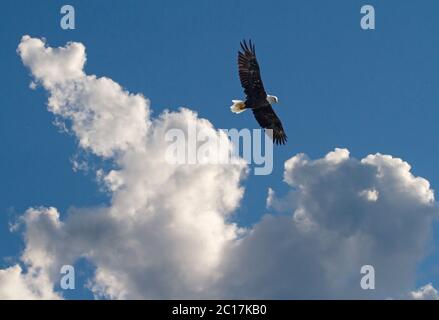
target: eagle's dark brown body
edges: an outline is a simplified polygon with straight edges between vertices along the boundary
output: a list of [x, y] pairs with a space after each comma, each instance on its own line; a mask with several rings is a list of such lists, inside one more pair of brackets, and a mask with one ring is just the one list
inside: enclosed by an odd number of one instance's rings
[[275, 113], [270, 103], [267, 99], [267, 94], [262, 83], [259, 65], [256, 58], [255, 47], [250, 40], [248, 45], [245, 40], [241, 44], [242, 51], [238, 51], [238, 59], [239, 75], [240, 81], [246, 95], [245, 107], [252, 109], [254, 115], [261, 128], [273, 130], [273, 141], [277, 144], [286, 144], [287, 138], [280, 120]]

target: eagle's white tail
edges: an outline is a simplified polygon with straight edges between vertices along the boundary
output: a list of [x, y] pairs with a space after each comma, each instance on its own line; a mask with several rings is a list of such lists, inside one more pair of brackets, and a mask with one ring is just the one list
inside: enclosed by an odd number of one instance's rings
[[245, 102], [241, 100], [232, 100], [233, 104], [230, 108], [232, 112], [238, 114], [245, 111], [246, 109]]

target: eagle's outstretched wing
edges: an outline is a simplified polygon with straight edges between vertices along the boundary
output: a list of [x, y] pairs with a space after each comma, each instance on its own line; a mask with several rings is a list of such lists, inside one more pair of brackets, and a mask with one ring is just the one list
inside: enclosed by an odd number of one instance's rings
[[250, 39], [249, 44], [248, 45], [245, 40], [241, 43], [242, 53], [240, 50], [238, 53], [238, 59], [239, 75], [241, 84], [247, 97], [248, 102], [252, 104], [257, 104], [261, 103], [265, 100], [267, 95], [264, 88], [260, 73], [259, 65], [256, 58], [255, 48]]
[[248, 45], [245, 39], [241, 44], [242, 52], [239, 50], [238, 57], [239, 76], [241, 84], [247, 97], [246, 103], [247, 107], [251, 108], [257, 121], [262, 128], [267, 129], [273, 129], [273, 133], [272, 138], [275, 144], [285, 144], [287, 140], [287, 137], [280, 121], [267, 99], [267, 95], [262, 82], [259, 65], [256, 56], [255, 48], [250, 39]]
[[274, 143], [278, 144], [285, 144], [287, 140], [287, 137], [281, 123], [280, 119], [278, 118], [270, 104], [267, 105], [267, 106], [259, 108], [253, 109], [252, 110], [257, 121], [262, 128], [267, 129], [273, 129], [272, 135], [272, 139]]

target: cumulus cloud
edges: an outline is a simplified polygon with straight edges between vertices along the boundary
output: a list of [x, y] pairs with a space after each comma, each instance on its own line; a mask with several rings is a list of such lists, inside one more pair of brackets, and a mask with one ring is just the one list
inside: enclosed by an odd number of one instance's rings
[[55, 48], [47, 47], [43, 40], [24, 36], [17, 50], [24, 64], [31, 70], [36, 82], [41, 84], [50, 94], [48, 105], [49, 111], [63, 119], [71, 122], [71, 128], [78, 139], [81, 147], [87, 149], [100, 156], [109, 157], [118, 152], [124, 152], [131, 148], [145, 148], [144, 141], [149, 123], [149, 101], [139, 94], [134, 95], [126, 91], [117, 83], [106, 77], [98, 78], [94, 75], [86, 75], [83, 69], [86, 61], [85, 48], [83, 44], [74, 42], [68, 43], [65, 47]]
[[[169, 129], [180, 129], [187, 135], [188, 124], [202, 129], [218, 142], [225, 137], [207, 120], [198, 118], [196, 113], [187, 109], [163, 113], [156, 118], [150, 118], [150, 102], [141, 95], [129, 93], [111, 79], [86, 74], [84, 70], [86, 59], [84, 45], [72, 42], [61, 48], [49, 48], [42, 40], [24, 36], [18, 48], [18, 53], [32, 74], [34, 82], [49, 92], [48, 108], [76, 137], [81, 148], [113, 163], [112, 169], [98, 168], [96, 176], [112, 197], [109, 205], [81, 209], [73, 208], [61, 216], [56, 208], [29, 208], [21, 219], [26, 245], [20, 261], [27, 268], [23, 271], [18, 265], [0, 271], [0, 294], [8, 291], [13, 284], [18, 283], [12, 295], [33, 298], [56, 298], [62, 295], [53, 291], [62, 265], [73, 264], [78, 258], [85, 258], [96, 267], [90, 286], [96, 297], [123, 298], [381, 298], [397, 296], [414, 289], [417, 265], [424, 255], [436, 209], [433, 192], [427, 180], [413, 175], [410, 166], [400, 159], [380, 154], [370, 155], [360, 160], [351, 157], [347, 149], [336, 149], [321, 159], [312, 160], [302, 153], [285, 162], [284, 180], [290, 191], [281, 198], [270, 188], [267, 205], [276, 215], [265, 215], [254, 227], [244, 228], [233, 222], [233, 212], [238, 208], [244, 192], [241, 182], [246, 172], [246, 163], [237, 159], [231, 164], [178, 165], [166, 161], [167, 145], [163, 137]], [[361, 265], [374, 265], [376, 274], [376, 290], [366, 291], [360, 289]], [[217, 152], [228, 152], [233, 149], [229, 142], [228, 148]]]
[[[230, 214], [236, 209], [244, 192], [239, 180], [245, 175], [246, 163], [238, 159], [231, 165], [179, 165], [167, 163], [165, 155], [168, 147], [164, 139], [166, 130], [179, 128], [186, 133], [190, 124], [219, 142], [225, 136], [213, 127], [209, 121], [198, 118], [196, 113], [186, 109], [175, 112], [165, 112], [155, 119], [150, 118], [149, 101], [142, 96], [129, 93], [111, 79], [84, 74], [84, 64], [86, 60], [84, 45], [72, 42], [61, 48], [49, 48], [42, 40], [24, 36], [17, 50], [24, 64], [30, 69], [35, 81], [49, 91], [48, 110], [71, 125], [70, 129], [78, 139], [80, 147], [114, 162], [113, 169], [106, 171], [102, 168], [97, 171], [98, 178], [111, 194], [111, 204], [106, 207], [71, 210], [64, 222], [55, 208], [31, 208], [24, 216], [26, 247], [22, 260], [27, 264], [45, 271], [55, 283], [61, 265], [73, 263], [78, 257], [85, 257], [96, 266], [96, 274], [91, 286], [96, 295], [114, 298], [159, 298], [196, 295], [217, 275], [216, 269], [227, 244], [239, 234], [239, 229], [231, 220]], [[223, 152], [232, 152], [231, 143]]]
[[39, 272], [31, 269], [25, 275], [22, 271], [22, 269], [18, 264], [5, 269], [0, 269], [0, 300], [7, 300], [5, 299], [15, 300], [19, 299], [22, 300], [45, 299], [59, 299], [59, 295], [53, 292], [53, 285], [49, 280], [45, 274], [39, 274]]
[[431, 283], [422, 287], [417, 290], [413, 291], [409, 294], [410, 298], [417, 300], [439, 300], [439, 292], [435, 289]]
[[[236, 297], [271, 298], [383, 298], [403, 294], [415, 286], [416, 267], [425, 254], [425, 247], [429, 240], [432, 219], [438, 213], [434, 203], [434, 196], [427, 180], [414, 176], [409, 165], [400, 159], [380, 154], [370, 155], [360, 161], [350, 157], [347, 149], [337, 149], [321, 159], [312, 160], [302, 153], [285, 162], [284, 181], [292, 188], [287, 195], [279, 198], [273, 190], [269, 190], [268, 205], [287, 214], [278, 216], [267, 215], [236, 245], [227, 258], [226, 266], [227, 274], [234, 275], [226, 285], [225, 291]], [[375, 268], [376, 290], [362, 290], [360, 286], [361, 275], [360, 270], [363, 265], [371, 265]]]

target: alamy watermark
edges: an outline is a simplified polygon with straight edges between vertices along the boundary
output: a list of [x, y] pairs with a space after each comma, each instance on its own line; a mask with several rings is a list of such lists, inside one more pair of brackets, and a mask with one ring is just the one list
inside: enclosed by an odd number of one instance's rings
[[63, 265], [60, 270], [60, 272], [63, 276], [60, 279], [60, 285], [61, 289], [66, 290], [74, 290], [75, 288], [75, 270], [73, 266], [69, 265]]
[[188, 123], [187, 131], [176, 127], [165, 132], [165, 140], [168, 144], [165, 156], [167, 163], [174, 164], [187, 164], [191, 165], [198, 164], [235, 164], [242, 163], [243, 159], [248, 164], [254, 165], [254, 175], [268, 175], [272, 173], [273, 169], [273, 141], [268, 135], [272, 134], [272, 130], [254, 129], [242, 129], [238, 131], [237, 129], [220, 129], [219, 132], [212, 130], [201, 129], [197, 128], [196, 124]]
[[363, 5], [360, 11], [362, 15], [363, 13], [364, 15], [361, 19], [360, 24], [362, 29], [365, 30], [375, 30], [375, 10], [373, 6], [371, 5]]
[[74, 29], [75, 29], [75, 10], [73, 6], [71, 5], [65, 5], [61, 7], [60, 12], [63, 16], [60, 21], [60, 25], [63, 30]]
[[374, 290], [375, 288], [375, 270], [373, 266], [371, 265], [366, 265], [362, 266], [360, 271], [363, 275], [360, 282], [360, 285], [363, 290]]

